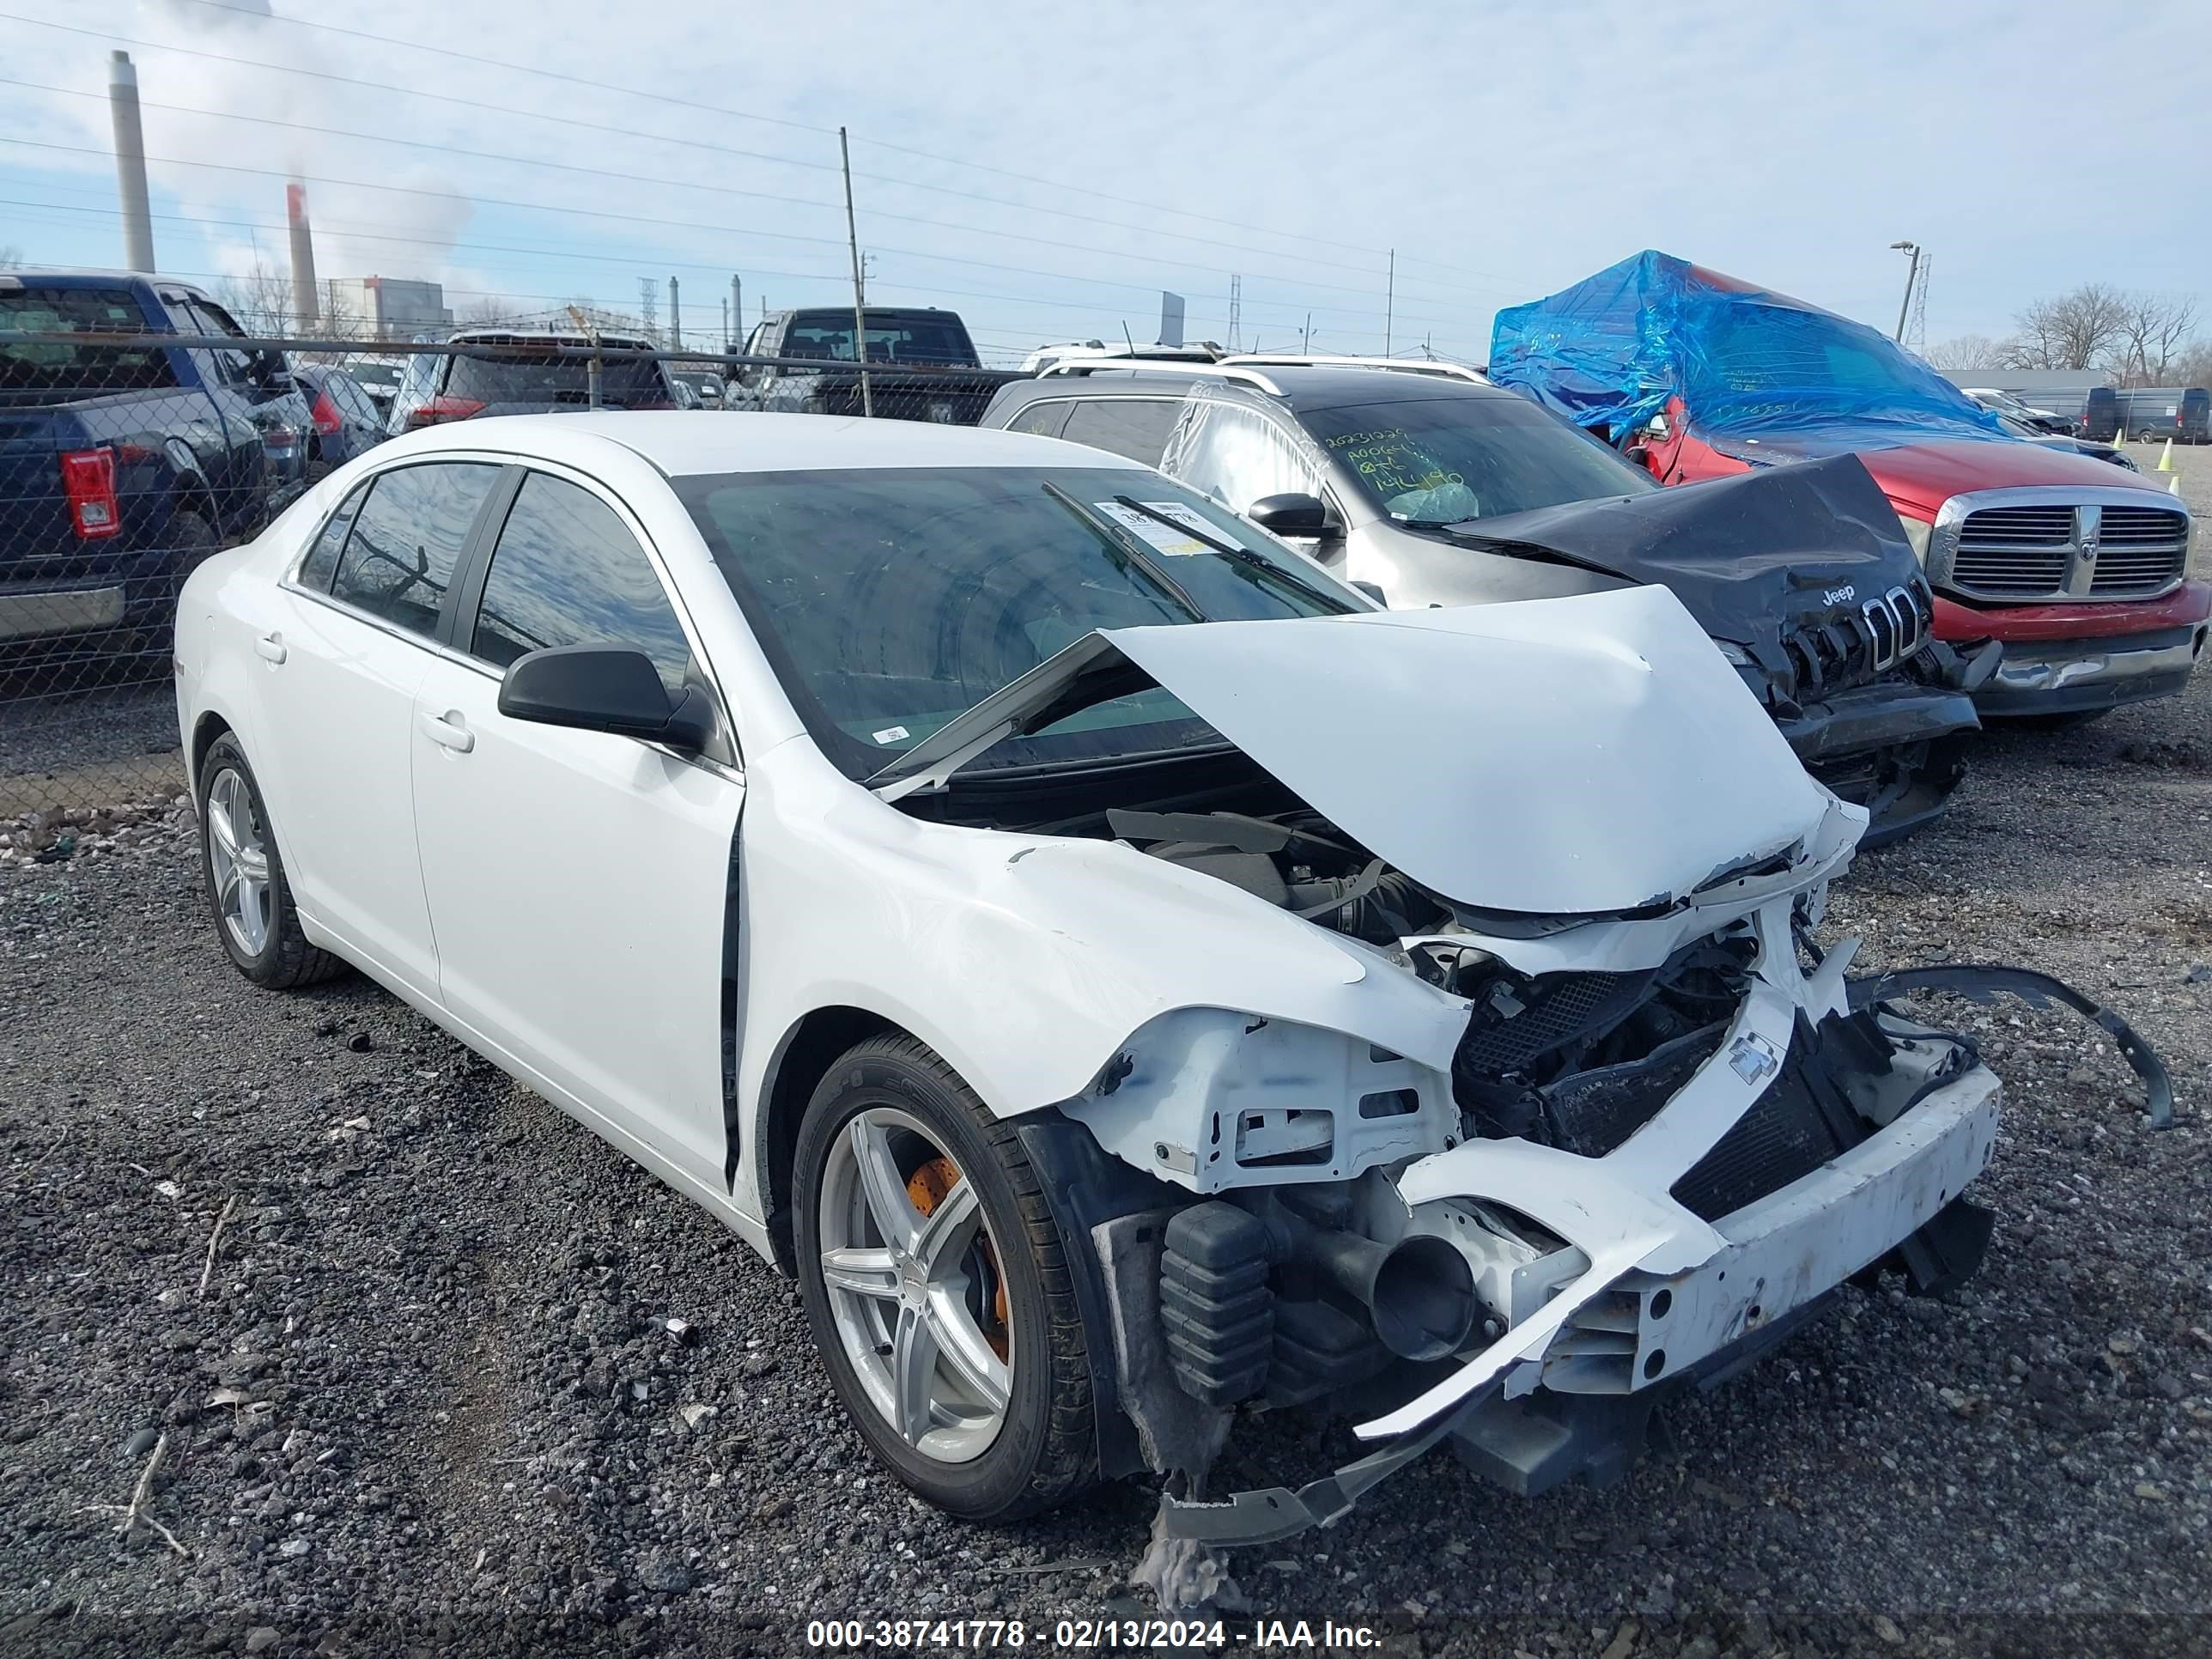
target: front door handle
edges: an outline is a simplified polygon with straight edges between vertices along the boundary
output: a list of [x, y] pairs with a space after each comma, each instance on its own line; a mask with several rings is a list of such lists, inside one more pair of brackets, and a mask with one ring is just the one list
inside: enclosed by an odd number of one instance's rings
[[288, 653], [280, 634], [273, 632], [257, 638], [254, 647], [257, 654], [273, 665], [280, 665], [286, 662]]
[[467, 730], [457, 712], [444, 715], [423, 714], [421, 719], [423, 730], [433, 740], [447, 748], [463, 753], [471, 752], [474, 744], [474, 734]]

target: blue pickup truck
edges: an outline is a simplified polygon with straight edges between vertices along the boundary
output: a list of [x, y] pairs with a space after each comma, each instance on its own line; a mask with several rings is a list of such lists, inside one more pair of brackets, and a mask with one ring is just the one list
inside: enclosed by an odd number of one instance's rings
[[[165, 653], [177, 591], [189, 569], [213, 551], [256, 532], [305, 482], [311, 421], [307, 404], [279, 354], [247, 346], [240, 326], [202, 291], [164, 278], [107, 272], [27, 270], [0, 275], [0, 658], [50, 650], [73, 656], [131, 647]], [[161, 335], [237, 338], [237, 347], [164, 345]], [[144, 342], [98, 341], [97, 337], [146, 335]]]

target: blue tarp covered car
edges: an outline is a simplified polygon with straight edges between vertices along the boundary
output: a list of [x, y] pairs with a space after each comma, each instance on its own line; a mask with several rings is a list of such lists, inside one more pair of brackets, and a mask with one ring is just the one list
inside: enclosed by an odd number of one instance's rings
[[1602, 437], [1635, 432], [1679, 395], [1707, 435], [1820, 434], [1823, 449], [1838, 450], [1923, 437], [2003, 438], [1998, 420], [1932, 369], [1875, 329], [1808, 303], [1654, 250], [1646, 250], [1547, 297], [1498, 313], [1487, 372], [1494, 383], [1516, 387]]

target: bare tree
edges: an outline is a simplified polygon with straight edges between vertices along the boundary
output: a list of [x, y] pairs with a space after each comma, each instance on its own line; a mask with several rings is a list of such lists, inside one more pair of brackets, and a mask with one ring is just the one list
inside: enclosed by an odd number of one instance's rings
[[2014, 342], [1993, 340], [1985, 336], [1970, 333], [1944, 341], [1929, 349], [1926, 361], [1937, 368], [1961, 371], [1993, 370], [2010, 366], [2016, 348]]
[[2084, 369], [2097, 366], [2124, 346], [2129, 304], [2125, 295], [2105, 283], [2087, 283], [2056, 298], [2036, 301], [2016, 316], [2018, 332], [2014, 341], [2013, 367], [2045, 369]]
[[2122, 323], [2124, 385], [2155, 386], [2171, 384], [2166, 376], [2184, 348], [2195, 334], [2197, 303], [2195, 296], [2145, 291], [2128, 294]]
[[483, 328], [514, 325], [523, 320], [526, 313], [520, 303], [499, 296], [488, 295], [474, 297], [454, 309], [455, 326]]
[[281, 337], [294, 331], [294, 294], [291, 281], [258, 262], [245, 276], [227, 279], [218, 286], [217, 297], [249, 335]]
[[15, 270], [23, 264], [21, 248], [12, 245], [0, 245], [0, 270]]
[[2170, 369], [2172, 378], [2169, 383], [2186, 387], [2212, 387], [2212, 341], [2200, 337], [2191, 342], [2177, 352]]

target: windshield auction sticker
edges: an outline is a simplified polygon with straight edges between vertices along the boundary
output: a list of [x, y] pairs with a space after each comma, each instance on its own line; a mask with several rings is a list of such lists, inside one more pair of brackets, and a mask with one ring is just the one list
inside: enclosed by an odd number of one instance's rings
[[[1163, 556], [1188, 556], [1212, 551], [1206, 544], [1182, 532], [1147, 514], [1114, 501], [1093, 503], [1096, 512], [1134, 534]], [[1185, 526], [1207, 534], [1219, 534], [1201, 516], [1178, 502], [1147, 502], [1143, 505]]]

